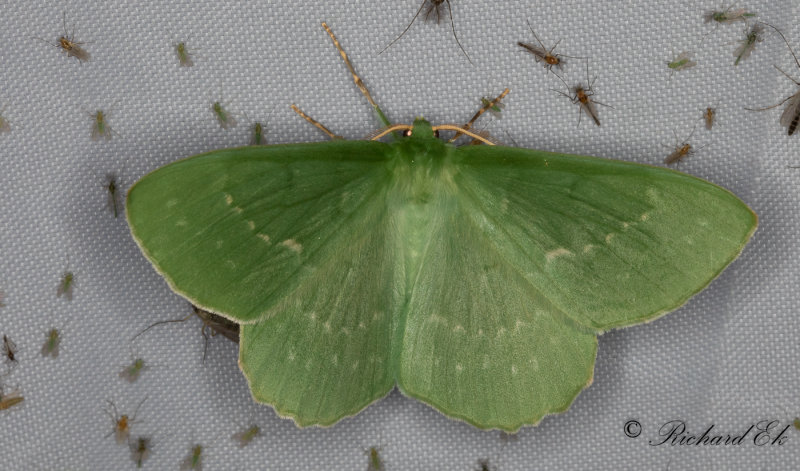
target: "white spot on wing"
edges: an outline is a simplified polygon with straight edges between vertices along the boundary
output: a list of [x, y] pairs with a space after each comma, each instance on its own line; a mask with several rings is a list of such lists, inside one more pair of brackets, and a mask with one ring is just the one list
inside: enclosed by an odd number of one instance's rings
[[515, 321], [515, 325], [514, 329], [515, 333], [518, 333], [521, 328], [525, 323], [520, 319], [518, 319]]
[[285, 247], [290, 250], [298, 254], [302, 253], [302, 245], [298, 243], [293, 239], [287, 239], [280, 243], [280, 245]]
[[546, 253], [546, 259], [548, 263], [554, 260], [559, 257], [569, 255], [573, 253], [565, 248], [558, 248], [553, 250]]

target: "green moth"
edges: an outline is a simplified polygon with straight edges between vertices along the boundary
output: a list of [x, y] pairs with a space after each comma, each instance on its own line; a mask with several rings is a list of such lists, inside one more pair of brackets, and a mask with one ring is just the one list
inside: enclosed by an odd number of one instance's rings
[[[450, 416], [480, 427], [514, 431], [549, 414], [565, 411], [580, 392], [592, 382], [598, 335], [609, 330], [653, 320], [681, 306], [710, 283], [741, 251], [757, 227], [757, 215], [731, 192], [704, 180], [668, 169], [605, 159], [491, 145], [456, 146], [437, 137], [440, 130], [456, 131], [478, 140], [481, 136], [453, 125], [433, 126], [420, 117], [411, 125], [392, 125], [377, 136], [398, 133], [393, 142], [334, 140], [322, 143], [272, 145], [218, 150], [172, 163], [145, 176], [128, 191], [126, 213], [134, 240], [172, 289], [200, 307], [241, 324], [239, 362], [255, 398], [301, 426], [333, 424], [387, 395], [394, 387]], [[381, 120], [389, 124], [350, 65], [346, 63]]]

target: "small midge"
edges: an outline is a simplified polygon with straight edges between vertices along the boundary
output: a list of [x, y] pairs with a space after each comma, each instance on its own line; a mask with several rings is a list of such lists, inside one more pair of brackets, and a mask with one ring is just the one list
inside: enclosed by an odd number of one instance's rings
[[330, 332], [331, 330], [331, 326], [330, 321], [327, 321], [323, 324], [326, 330], [326, 331]]
[[596, 246], [592, 244], [588, 244], [583, 247], [583, 252], [586, 253], [587, 253], [594, 249]]
[[178, 204], [178, 199], [174, 198], [172, 199], [171, 199], [166, 202], [166, 206], [167, 208], [171, 208]]
[[605, 240], [606, 244], [610, 244], [611, 242], [611, 241], [615, 235], [616, 234], [610, 233], [605, 236]]
[[338, 355], [336, 354], [334, 354], [331, 359], [331, 361], [334, 365], [338, 365]]
[[259, 233], [256, 235], [265, 242], [268, 243], [270, 243], [270, 238], [267, 234]]
[[366, 329], [366, 326], [364, 322], [359, 322], [358, 327], [361, 329]]
[[640, 220], [642, 221], [646, 221], [649, 217], [649, 214], [645, 212], [640, 216]]
[[233, 211], [237, 213], [237, 214], [241, 214], [243, 211], [244, 210], [240, 207], [237, 206], [233, 208]]
[[305, 364], [305, 368], [306, 370], [310, 370], [311, 368], [311, 359], [307, 360]]
[[514, 365], [511, 366], [511, 371], [512, 375], [516, 375], [518, 371], [516, 366]]
[[294, 361], [295, 359], [295, 353], [293, 352], [289, 352], [287, 359], [290, 361]]
[[231, 259], [227, 259], [225, 262], [226, 265], [231, 269], [235, 269], [236, 267], [236, 263], [232, 260]]
[[455, 367], [456, 371], [460, 372], [463, 371], [463, 366], [459, 363], [455, 365]]
[[531, 367], [533, 370], [537, 370], [539, 369], [539, 365], [537, 360], [535, 358], [531, 358], [529, 361], [529, 363]]
[[255, 225], [254, 221], [250, 220], [248, 220], [247, 223], [250, 230], [254, 230], [255, 229]]
[[224, 196], [226, 203], [226, 204], [231, 205], [233, 202], [233, 197], [229, 194], [225, 193]]
[[342, 327], [340, 330], [341, 333], [347, 336], [350, 336], [351, 333], [350, 330], [345, 327]]
[[452, 330], [454, 332], [461, 332], [461, 333], [465, 332], [465, 331], [464, 327], [460, 325], [456, 325]]
[[355, 371], [358, 368], [359, 362], [357, 359], [351, 366], [351, 369]]
[[293, 239], [287, 239], [279, 244], [283, 246], [296, 253], [300, 254], [302, 251], [302, 245], [298, 243]]
[[217, 240], [215, 244], [217, 249], [222, 248], [224, 242], [221, 240]]
[[317, 319], [317, 315], [315, 311], [314, 313], [313, 311], [309, 313], [309, 317], [311, 320], [315, 320]]
[[623, 222], [623, 226], [622, 224], [623, 229], [628, 229], [629, 227], [629, 223], [627, 222]]
[[515, 323], [515, 331], [519, 331], [520, 329], [524, 324], [524, 322], [519, 319], [517, 319]]
[[186, 226], [188, 223], [186, 219], [184, 217], [176, 222], [176, 226], [181, 227]]
[[506, 333], [506, 329], [504, 327], [500, 327], [502, 328], [498, 329], [496, 336], [496, 338], [498, 338], [502, 336]]

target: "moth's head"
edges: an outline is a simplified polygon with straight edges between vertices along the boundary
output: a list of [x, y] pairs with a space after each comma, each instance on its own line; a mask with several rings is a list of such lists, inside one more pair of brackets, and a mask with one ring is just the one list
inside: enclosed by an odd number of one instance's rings
[[410, 137], [416, 140], [426, 140], [437, 139], [439, 136], [439, 131], [434, 129], [428, 121], [421, 117], [417, 117], [414, 122], [412, 127], [403, 131], [403, 137]]

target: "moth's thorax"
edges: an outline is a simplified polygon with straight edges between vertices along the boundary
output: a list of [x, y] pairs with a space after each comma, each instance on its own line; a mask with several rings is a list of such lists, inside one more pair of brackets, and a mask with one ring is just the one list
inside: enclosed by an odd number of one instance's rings
[[419, 124], [419, 119], [413, 128], [410, 136], [400, 138], [392, 144], [393, 154], [389, 164], [392, 182], [392, 193], [396, 202], [402, 204], [420, 204], [428, 202], [432, 195], [453, 190], [452, 177], [455, 171], [453, 156], [454, 146], [435, 136], [428, 123]]

